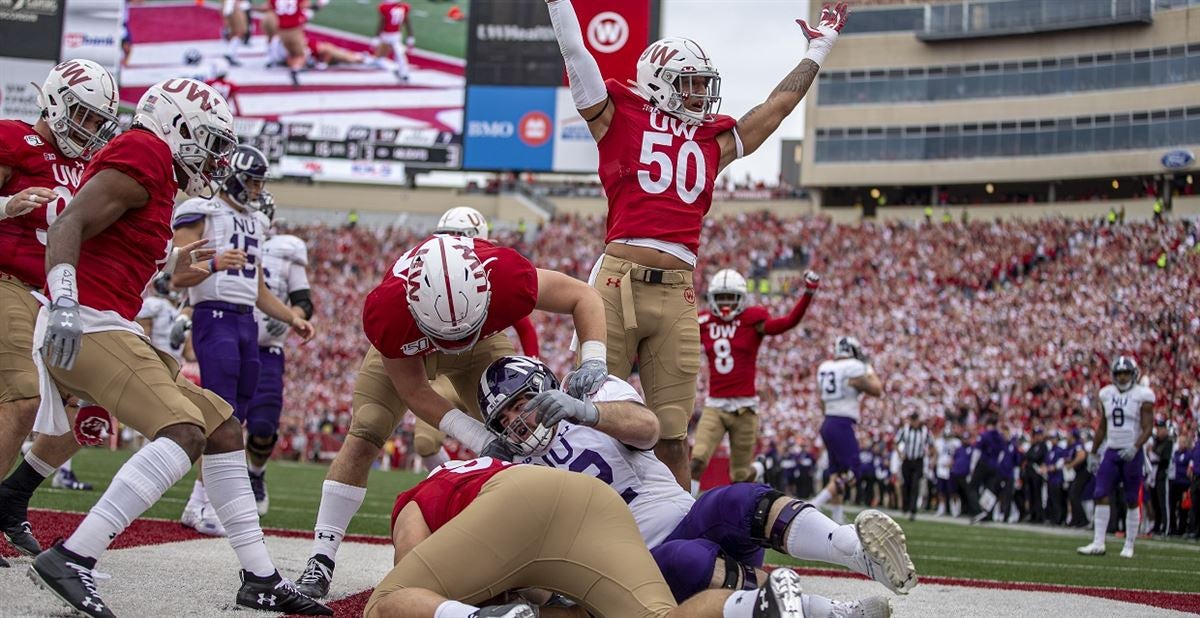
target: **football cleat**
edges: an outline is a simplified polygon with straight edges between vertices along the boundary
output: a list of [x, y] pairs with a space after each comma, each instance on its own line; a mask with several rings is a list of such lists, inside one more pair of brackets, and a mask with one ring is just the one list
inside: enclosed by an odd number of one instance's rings
[[840, 601], [832, 600], [832, 610], [830, 614], [830, 618], [889, 618], [892, 614], [892, 608], [889, 600], [879, 596], [873, 596], [855, 601]]
[[799, 575], [789, 568], [777, 568], [771, 572], [766, 586], [759, 590], [755, 603], [753, 614], [753, 618], [804, 618], [802, 587]]
[[181, 520], [182, 525], [195, 529], [199, 533], [210, 536], [221, 537], [226, 536], [226, 532], [216, 515], [210, 504], [206, 504], [198, 508], [186, 509], [181, 516]]
[[1133, 547], [1125, 546], [1121, 551], [1119, 555], [1123, 558], [1128, 558], [1130, 559], [1134, 557], [1134, 551]]
[[276, 571], [272, 576], [264, 578], [258, 577], [247, 571], [241, 570], [242, 584], [236, 596], [236, 603], [241, 606], [275, 613], [309, 615], [333, 616], [333, 611], [324, 605], [301, 593], [292, 582], [283, 578]]
[[10, 568], [11, 564], [2, 556], [0, 556], [0, 568]]
[[10, 544], [21, 553], [30, 556], [35, 556], [41, 553], [42, 549], [39, 543], [32, 534], [30, 522], [26, 521], [22, 521], [11, 525], [5, 524], [2, 531]]
[[315, 599], [320, 599], [327, 595], [332, 581], [332, 576], [335, 566], [334, 560], [318, 553], [309, 558], [304, 572], [296, 583], [296, 587], [304, 594]]
[[113, 613], [98, 595], [94, 580], [93, 571], [96, 560], [79, 556], [67, 550], [60, 544], [40, 554], [29, 568], [28, 576], [38, 587], [49, 591], [80, 614], [94, 618], [116, 618]]
[[863, 549], [859, 559], [867, 574], [896, 594], [906, 594], [919, 583], [915, 567], [907, 551], [906, 537], [901, 527], [889, 516], [877, 510], [869, 509], [859, 513], [855, 520], [855, 528]]
[[539, 612], [536, 607], [525, 603], [517, 603], [498, 606], [481, 607], [477, 612], [471, 615], [477, 618], [538, 618]]
[[1105, 555], [1106, 551], [1104, 544], [1093, 543], [1077, 548], [1077, 553], [1083, 555]]
[[59, 469], [52, 479], [52, 488], [85, 491], [90, 491], [94, 487], [89, 483], [80, 481], [74, 474], [72, 470], [63, 469]]
[[251, 487], [255, 500], [258, 514], [260, 517], [266, 515], [269, 509], [269, 497], [266, 490], [265, 481], [265, 471], [257, 474], [249, 471], [249, 476]]

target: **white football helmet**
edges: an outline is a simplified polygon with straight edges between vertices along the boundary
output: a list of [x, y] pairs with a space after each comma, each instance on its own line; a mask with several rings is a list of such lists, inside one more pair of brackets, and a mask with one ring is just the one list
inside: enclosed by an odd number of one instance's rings
[[837, 359], [854, 358], [861, 361], [865, 359], [865, 354], [860, 343], [856, 338], [848, 336], [839, 337], [835, 342], [834, 347], [834, 357]]
[[88, 160], [116, 133], [118, 93], [115, 81], [106, 69], [91, 60], [78, 59], [64, 61], [52, 69], [38, 92], [38, 99], [43, 118], [54, 135], [57, 147], [67, 157]]
[[186, 172], [187, 182], [183, 189], [189, 196], [211, 198], [231, 171], [231, 157], [237, 145], [237, 139], [233, 129], [233, 116], [225, 99], [214, 89], [200, 81], [182, 78], [164, 80], [149, 88], [138, 103], [134, 123], [155, 133], [169, 145], [176, 164]]
[[405, 276], [409, 309], [418, 327], [430, 340], [434, 347], [443, 352], [457, 354], [469, 350], [479, 338], [489, 310], [491, 290], [487, 272], [476, 254], [473, 239], [446, 235], [436, 235], [411, 251], [406, 257], [408, 264]]
[[481, 213], [471, 207], [456, 207], [448, 210], [439, 218], [434, 234], [447, 234], [463, 236], [470, 238], [488, 239], [488, 223]]
[[636, 66], [636, 84], [639, 91], [662, 111], [672, 114], [689, 124], [698, 125], [712, 119], [718, 111], [720, 103], [720, 77], [711, 60], [700, 46], [690, 39], [673, 37], [653, 42], [641, 55]]
[[718, 272], [710, 279], [707, 292], [707, 299], [710, 310], [714, 315], [724, 320], [732, 320], [744, 310], [747, 302], [748, 289], [746, 280], [741, 274], [732, 269], [725, 269]]

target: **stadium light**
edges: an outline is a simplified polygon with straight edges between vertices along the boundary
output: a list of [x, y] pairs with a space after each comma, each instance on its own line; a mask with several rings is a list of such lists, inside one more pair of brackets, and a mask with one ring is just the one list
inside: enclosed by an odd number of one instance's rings
[[1189, 185], [1193, 184], [1193, 177], [1190, 173], [1186, 178], [1186, 181]]
[[1117, 179], [1113, 179], [1111, 185], [1114, 190], [1119, 189], [1120, 185], [1119, 181]]
[[985, 190], [988, 195], [989, 193], [989, 195], [994, 193], [994, 187], [992, 183], [987, 183], [985, 186]]
[[878, 199], [880, 195], [880, 192], [878, 188], [873, 188], [870, 192], [870, 197], [873, 199]]

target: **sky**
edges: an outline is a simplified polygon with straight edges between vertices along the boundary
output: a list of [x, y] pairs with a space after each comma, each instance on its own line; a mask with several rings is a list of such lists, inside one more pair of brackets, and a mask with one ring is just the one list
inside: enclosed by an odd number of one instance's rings
[[[662, 0], [661, 36], [681, 36], [693, 39], [709, 54], [721, 76], [721, 113], [737, 118], [764, 100], [773, 89], [802, 59], [806, 49], [806, 41], [794, 19], [808, 17], [809, 0]], [[755, 180], [776, 181], [780, 166], [780, 138], [802, 138], [804, 129], [803, 112], [805, 105], [804, 100], [757, 152], [730, 165], [726, 173], [736, 182], [741, 182], [747, 173]]]

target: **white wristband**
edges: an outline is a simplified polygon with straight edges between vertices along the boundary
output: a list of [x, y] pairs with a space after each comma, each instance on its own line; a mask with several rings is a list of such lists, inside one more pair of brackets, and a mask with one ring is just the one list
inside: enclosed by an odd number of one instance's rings
[[810, 41], [804, 58], [811, 60], [819, 66], [823, 66], [826, 57], [833, 47], [834, 38], [827, 35], [825, 37], [814, 39]]
[[458, 409], [452, 409], [446, 412], [439, 424], [439, 430], [453, 437], [473, 452], [479, 453], [495, 438], [481, 422], [467, 415]]
[[606, 362], [607, 355], [606, 344], [602, 342], [593, 340], [582, 342], [580, 349], [580, 359], [581, 363], [590, 360], [600, 360]]
[[7, 212], [7, 203], [11, 200], [12, 196], [0, 196], [0, 220], [9, 218]]
[[77, 299], [77, 279], [75, 266], [66, 263], [62, 263], [53, 267], [47, 274], [47, 284], [51, 299], [56, 300], [60, 298], [66, 298]]

